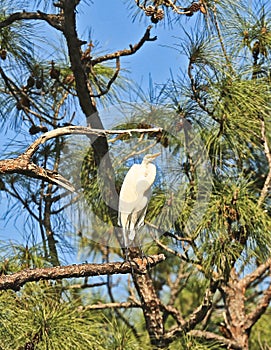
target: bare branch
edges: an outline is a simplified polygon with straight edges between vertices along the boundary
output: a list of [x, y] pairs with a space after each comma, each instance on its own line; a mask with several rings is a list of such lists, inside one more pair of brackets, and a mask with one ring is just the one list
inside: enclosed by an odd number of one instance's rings
[[45, 169], [30, 161], [31, 158], [38, 149], [40, 145], [44, 144], [48, 140], [60, 136], [74, 134], [96, 135], [117, 134], [126, 134], [139, 133], [158, 132], [162, 130], [160, 128], [146, 129], [115, 130], [110, 130], [92, 129], [87, 127], [77, 126], [70, 126], [68, 127], [58, 128], [45, 133], [31, 144], [25, 152], [17, 158], [0, 160], [0, 174], [12, 174], [16, 173], [25, 175], [34, 178], [41, 179], [52, 184], [59, 185], [72, 192], [76, 191], [71, 183], [66, 179], [55, 171]]
[[94, 129], [89, 127], [79, 126], [69, 126], [55, 129], [47, 132], [37, 139], [33, 143], [27, 150], [24, 154], [25, 156], [30, 158], [37, 150], [40, 145], [44, 144], [47, 140], [61, 136], [75, 134], [104, 136], [108, 134], [125, 134], [132, 135], [132, 133], [142, 133], [157, 132], [161, 132], [162, 130], [161, 128], [139, 129], [117, 130], [112, 130]]
[[91, 66], [91, 72], [94, 79], [94, 80], [99, 88], [100, 89], [100, 93], [95, 95], [91, 95], [91, 96], [97, 98], [95, 97], [100, 97], [104, 95], [109, 92], [110, 89], [112, 85], [117, 78], [120, 71], [120, 61], [119, 57], [116, 57], [116, 69], [113, 75], [108, 82], [105, 89], [100, 88], [100, 84]]
[[45, 169], [41, 167], [30, 161], [28, 157], [27, 158], [24, 154], [14, 159], [0, 160], [0, 174], [13, 174], [15, 173], [25, 175], [29, 177], [43, 180], [52, 184], [59, 185], [72, 192], [76, 191], [71, 183], [62, 176], [56, 172], [51, 170]]
[[138, 43], [134, 45], [130, 45], [129, 49], [120, 50], [113, 53], [104, 55], [91, 60], [90, 62], [92, 66], [102, 62], [114, 59], [118, 57], [131, 55], [138, 51], [144, 44], [145, 42], [149, 41], [153, 41], [157, 40], [157, 37], [150, 37], [150, 32], [152, 28], [152, 26], [148, 26], [145, 33]]
[[40, 11], [34, 12], [28, 12], [24, 11], [22, 12], [18, 12], [14, 13], [9, 16], [4, 20], [0, 22], [0, 29], [6, 27], [10, 25], [16, 21], [27, 20], [44, 20], [49, 24], [58, 30], [62, 30], [62, 19], [60, 15], [48, 14], [44, 13]]
[[126, 302], [114, 302], [110, 303], [106, 303], [106, 304], [101, 303], [92, 305], [88, 305], [82, 308], [92, 310], [96, 310], [109, 309], [107, 308], [113, 309], [117, 309], [126, 308], [124, 309], [133, 308], [137, 307], [135, 308], [141, 307], [141, 305], [140, 303]]
[[28, 282], [43, 280], [57, 280], [66, 278], [79, 277], [119, 274], [125, 274], [133, 272], [135, 274], [147, 274], [148, 268], [152, 267], [165, 260], [165, 256], [162, 254], [157, 255], [153, 255], [146, 259], [134, 258], [133, 260], [124, 262], [113, 262], [101, 264], [84, 264], [61, 266], [46, 268], [26, 269], [15, 273], [11, 275], [0, 276], [0, 290], [4, 290], [11, 289], [17, 291], [22, 286]]
[[268, 193], [269, 187], [270, 189], [271, 177], [271, 154], [266, 134], [265, 123], [264, 119], [262, 117], [261, 122], [261, 135], [264, 148], [264, 152], [268, 163], [269, 170], [263, 187], [259, 198], [258, 203], [259, 206], [262, 205], [262, 204], [266, 197]]
[[185, 327], [188, 331], [192, 329], [203, 320], [212, 306], [213, 297], [217, 289], [218, 283], [219, 282], [212, 282], [211, 280], [210, 284], [210, 288], [207, 288], [203, 300], [201, 304], [190, 316]]
[[242, 350], [242, 346], [235, 342], [222, 336], [220, 336], [212, 332], [207, 331], [195, 330], [191, 330], [188, 334], [194, 337], [206, 340], [209, 340], [218, 342], [224, 345], [229, 349]]
[[256, 308], [251, 312], [248, 314], [247, 319], [245, 325], [246, 330], [250, 330], [253, 326], [258, 320], [266, 311], [266, 310], [269, 306], [271, 299], [271, 283], [268, 288], [263, 294], [262, 298], [259, 300], [257, 302]]
[[241, 287], [247, 289], [250, 285], [252, 283], [258, 278], [259, 278], [269, 269], [271, 269], [271, 258], [266, 261], [266, 262], [262, 264], [252, 272], [247, 275], [243, 278], [241, 279], [239, 283], [243, 286]]

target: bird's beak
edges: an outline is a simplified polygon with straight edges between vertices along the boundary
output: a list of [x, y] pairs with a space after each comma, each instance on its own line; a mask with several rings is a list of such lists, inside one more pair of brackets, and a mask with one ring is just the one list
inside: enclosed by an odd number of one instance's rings
[[152, 154], [151, 154], [150, 158], [153, 159], [154, 159], [161, 155], [161, 154], [159, 151], [158, 153]]

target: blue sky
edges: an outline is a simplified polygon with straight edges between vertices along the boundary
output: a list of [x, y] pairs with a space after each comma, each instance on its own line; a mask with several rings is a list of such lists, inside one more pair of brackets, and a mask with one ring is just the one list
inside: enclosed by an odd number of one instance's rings
[[[147, 27], [151, 22], [149, 18], [137, 18], [133, 21], [132, 16], [134, 12], [128, 9], [128, 4], [133, 4], [135, 0], [94, 0], [92, 4], [89, 0], [87, 4], [82, 1], [78, 9], [77, 17], [78, 31], [80, 38], [84, 40], [88, 39], [90, 30], [94, 43], [98, 42], [94, 50], [102, 54], [128, 48], [130, 44], [134, 44], [138, 42], [143, 35]], [[179, 23], [172, 24], [172, 29], [162, 23], [153, 26], [152, 35], [158, 37], [157, 41], [148, 42], [137, 52], [133, 55], [121, 59], [121, 67], [130, 71], [129, 77], [144, 89], [148, 88], [150, 74], [154, 84], [164, 84], [169, 77], [171, 68], [174, 72], [179, 72], [182, 65], [183, 67], [183, 58], [174, 48], [182, 35], [182, 30]], [[0, 220], [0, 239], [9, 237], [21, 240], [24, 231], [23, 222], [25, 218], [20, 212], [16, 218], [10, 218], [8, 225], [6, 220]], [[24, 137], [10, 132], [5, 135], [0, 133], [0, 151], [2, 155], [4, 150], [3, 144], [9, 139]], [[0, 193], [0, 215], [7, 202], [6, 196]], [[183, 17], [182, 23], [187, 24], [192, 20]], [[17, 221], [17, 226], [15, 226], [15, 219], [22, 218]], [[48, 31], [48, 35], [51, 36], [51, 31]]]
[[[93, 39], [99, 41], [98, 52], [100, 47], [101, 53], [112, 52], [129, 47], [129, 45], [137, 43], [144, 33], [148, 25], [152, 24], [149, 17], [140, 19], [139, 15], [133, 22], [133, 16], [134, 11], [128, 9], [128, 4], [133, 4], [133, 0], [97, 0], [91, 5], [80, 5], [78, 13], [78, 32], [82, 35], [87, 34], [86, 27], [91, 28]], [[169, 76], [169, 72], [170, 68], [176, 71], [181, 65], [181, 57], [174, 48], [182, 34], [182, 31], [179, 24], [175, 23], [169, 28], [162, 22], [152, 26], [152, 36], [158, 36], [157, 40], [153, 42], [146, 42], [144, 46], [136, 53], [128, 57], [122, 58], [122, 67], [128, 69], [131, 73], [131, 77], [140, 84], [148, 85], [149, 75], [150, 73], [154, 83], [164, 83]], [[183, 23], [187, 23], [186, 17]]]

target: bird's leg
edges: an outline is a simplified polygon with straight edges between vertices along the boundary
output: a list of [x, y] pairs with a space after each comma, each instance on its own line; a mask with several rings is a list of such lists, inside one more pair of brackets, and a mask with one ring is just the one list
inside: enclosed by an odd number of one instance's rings
[[[137, 246], [140, 253], [141, 257], [142, 260], [146, 259], [147, 263], [147, 267], [150, 268], [150, 264], [149, 259], [153, 262], [154, 262], [154, 259], [145, 254], [141, 244], [139, 243], [138, 242]], [[136, 241], [136, 238], [135, 239]]]
[[123, 247], [122, 250], [125, 257], [125, 260], [122, 262], [121, 267], [127, 262], [129, 262], [131, 269], [131, 273], [133, 276], [134, 272], [134, 266], [135, 268], [135, 265], [138, 270], [140, 267], [137, 263], [137, 262], [133, 260], [133, 257], [131, 257], [131, 252], [129, 247]]

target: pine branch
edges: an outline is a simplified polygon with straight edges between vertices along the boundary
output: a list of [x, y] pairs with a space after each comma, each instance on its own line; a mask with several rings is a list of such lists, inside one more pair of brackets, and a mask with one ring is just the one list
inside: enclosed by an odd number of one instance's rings
[[157, 36], [153, 37], [150, 36], [150, 32], [152, 28], [151, 24], [150, 26], [148, 26], [143, 36], [138, 43], [134, 44], [135, 45], [130, 44], [130, 48], [128, 49], [120, 50], [113, 53], [107, 54], [103, 56], [101, 56], [91, 60], [91, 65], [93, 66], [99, 63], [110, 60], [115, 59], [118, 57], [131, 55], [135, 53], [143, 46], [145, 42], [157, 40]]
[[192, 336], [193, 337], [210, 341], [214, 341], [218, 342], [223, 345], [227, 346], [228, 349], [241, 350], [244, 348], [237, 343], [233, 341], [222, 336], [216, 334], [212, 332], [207, 331], [195, 330], [191, 330], [188, 334]]
[[186, 323], [185, 328], [188, 330], [194, 329], [196, 325], [200, 323], [205, 317], [212, 306], [213, 297], [216, 291], [218, 286], [218, 282], [215, 282], [211, 281], [210, 284], [210, 288], [207, 288], [202, 302], [200, 306], [191, 314], [187, 322]]
[[25, 175], [29, 177], [43, 180], [52, 184], [61, 186], [69, 191], [74, 192], [75, 189], [71, 183], [62, 176], [56, 172], [51, 170], [45, 169], [41, 167], [30, 161], [30, 159], [23, 154], [17, 158], [4, 160], [0, 160], [0, 174], [13, 174], [15, 173]]
[[58, 30], [63, 30], [62, 25], [62, 23], [63, 19], [61, 15], [47, 14], [40, 11], [34, 12], [28, 12], [25, 11], [21, 12], [16, 12], [7, 17], [4, 21], [0, 21], [0, 29], [8, 26], [12, 24], [17, 21], [28, 20], [44, 20], [49, 24]]
[[58, 128], [45, 133], [33, 142], [23, 154], [16, 158], [10, 159], [0, 160], [0, 174], [12, 174], [16, 173], [28, 176], [32, 178], [41, 179], [52, 184], [59, 185], [71, 192], [75, 192], [75, 189], [71, 183], [61, 175], [54, 171], [43, 168], [30, 161], [31, 158], [42, 144], [51, 139], [60, 136], [75, 134], [95, 135], [118, 134], [126, 134], [139, 133], [158, 132], [162, 130], [160, 128], [144, 129], [116, 130], [110, 130], [92, 129], [87, 127], [77, 126], [70, 126], [68, 127]]
[[271, 283], [268, 288], [264, 291], [263, 296], [258, 300], [257, 301], [256, 308], [248, 314], [247, 319], [245, 323], [245, 329], [249, 332], [250, 330], [254, 325], [266, 311], [270, 304], [271, 300]]
[[130, 261], [120, 262], [113, 262], [101, 264], [81, 264], [75, 265], [59, 266], [48, 268], [43, 268], [27, 269], [8, 275], [0, 276], [0, 290], [4, 290], [11, 289], [17, 291], [25, 284], [29, 282], [44, 280], [57, 280], [67, 278], [76, 278], [90, 276], [94, 276], [120, 274], [125, 274], [133, 272], [136, 276], [138, 274], [143, 275], [147, 273], [148, 269], [165, 260], [165, 256], [162, 254], [150, 256], [146, 259], [135, 258]]
[[247, 275], [243, 278], [241, 279], [239, 283], [243, 286], [241, 287], [247, 289], [255, 280], [259, 278], [269, 269], [271, 269], [271, 258], [266, 261], [266, 262], [262, 264], [256, 269], [252, 272]]
[[83, 309], [91, 310], [95, 310], [112, 309], [122, 309], [122, 308], [126, 309], [133, 308], [137, 308], [141, 307], [141, 304], [139, 303], [127, 302], [113, 302], [109, 303], [102, 303], [84, 306]]
[[265, 199], [268, 193], [270, 187], [271, 181], [271, 153], [266, 133], [265, 122], [263, 118], [261, 120], [261, 134], [264, 150], [265, 155], [268, 163], [269, 170], [263, 187], [258, 201], [258, 205], [261, 206]]

